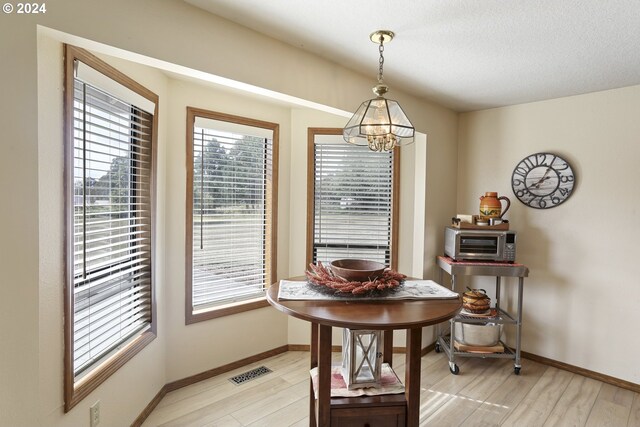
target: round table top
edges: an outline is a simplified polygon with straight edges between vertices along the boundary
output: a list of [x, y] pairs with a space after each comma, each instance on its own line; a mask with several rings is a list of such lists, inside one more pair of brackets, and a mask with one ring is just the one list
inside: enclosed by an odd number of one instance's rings
[[[267, 299], [270, 304], [279, 310], [296, 318], [323, 325], [356, 329], [388, 330], [397, 329], [409, 329], [427, 326], [440, 323], [451, 318], [457, 314], [462, 306], [461, 297], [454, 299], [412, 300], [378, 300], [374, 301], [366, 300], [360, 301], [348, 300], [278, 300], [279, 283], [275, 283], [267, 290]], [[287, 280], [305, 280], [302, 276]]]

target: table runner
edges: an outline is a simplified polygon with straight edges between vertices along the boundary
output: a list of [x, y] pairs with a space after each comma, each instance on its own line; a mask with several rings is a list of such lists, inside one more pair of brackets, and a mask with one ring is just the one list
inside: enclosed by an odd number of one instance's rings
[[299, 281], [281, 280], [278, 295], [278, 300], [346, 300], [353, 301], [358, 300], [362, 301], [383, 300], [409, 300], [442, 299], [457, 299], [459, 295], [431, 280], [406, 280], [399, 287], [380, 294], [364, 295], [342, 294], [337, 295], [318, 288], [318, 285], [312, 285], [304, 281]]

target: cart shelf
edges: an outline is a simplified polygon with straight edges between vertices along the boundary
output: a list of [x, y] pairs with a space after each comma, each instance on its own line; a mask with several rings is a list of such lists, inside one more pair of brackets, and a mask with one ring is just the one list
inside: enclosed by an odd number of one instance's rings
[[[495, 358], [509, 358], [514, 359], [514, 373], [519, 375], [521, 368], [521, 338], [522, 316], [522, 300], [524, 277], [528, 276], [529, 271], [526, 266], [516, 263], [500, 263], [465, 261], [456, 261], [446, 256], [438, 256], [436, 260], [437, 264], [440, 268], [439, 283], [443, 285], [443, 271], [450, 275], [451, 289], [456, 292], [456, 276], [496, 276], [496, 315], [492, 317], [479, 317], [459, 314], [450, 320], [450, 332], [455, 330], [455, 323], [484, 324], [490, 323], [501, 324], [515, 324], [516, 338], [516, 345], [514, 349], [509, 348], [501, 340], [500, 342], [504, 347], [504, 351], [495, 353], [482, 353], [455, 350], [449, 331], [443, 331], [441, 325], [437, 325], [437, 331], [436, 352], [444, 351], [449, 360], [450, 371], [454, 374], [458, 375], [459, 369], [455, 361], [456, 357]], [[517, 310], [515, 316], [500, 308], [501, 277], [518, 277]]]
[[452, 319], [458, 322], [480, 324], [492, 323], [501, 324], [517, 324], [517, 320], [512, 317], [509, 313], [500, 308], [496, 310], [498, 310], [498, 315], [490, 317], [485, 317], [471, 316], [463, 314], [459, 314]]

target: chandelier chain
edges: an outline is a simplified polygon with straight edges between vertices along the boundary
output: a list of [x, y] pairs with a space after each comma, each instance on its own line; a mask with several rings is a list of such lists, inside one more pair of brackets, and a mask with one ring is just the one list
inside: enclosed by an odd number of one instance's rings
[[358, 145], [368, 145], [369, 149], [377, 152], [390, 151], [398, 146], [410, 144], [414, 142], [415, 129], [396, 100], [387, 100], [384, 96], [389, 90], [388, 86], [383, 82], [384, 54], [384, 44], [391, 41], [395, 35], [392, 31], [384, 30], [374, 31], [369, 36], [370, 40], [378, 45], [379, 51], [378, 84], [372, 88], [373, 92], [377, 97], [363, 102], [353, 115], [343, 130], [343, 137], [346, 142]]
[[379, 54], [380, 52], [379, 65], [378, 82], [381, 83], [383, 82], [383, 72], [384, 58], [383, 54], [384, 50], [383, 36], [381, 35], [380, 37]]

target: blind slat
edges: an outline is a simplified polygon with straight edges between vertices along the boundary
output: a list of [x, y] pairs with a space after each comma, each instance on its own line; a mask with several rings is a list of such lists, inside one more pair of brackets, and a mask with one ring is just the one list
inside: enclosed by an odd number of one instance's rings
[[390, 255], [392, 195], [393, 153], [373, 153], [366, 147], [328, 143], [317, 138], [314, 145], [314, 229], [313, 262], [321, 261], [326, 264], [335, 259], [346, 258], [360, 258], [377, 261], [389, 265]]
[[[192, 168], [194, 172], [192, 210], [193, 241], [192, 272], [192, 304], [195, 311], [218, 304], [255, 297], [264, 291], [267, 274], [267, 258], [266, 239], [269, 225], [267, 221], [268, 210], [267, 189], [272, 175], [273, 157], [273, 142], [271, 138], [251, 135], [265, 135], [265, 129], [258, 129], [254, 132], [247, 125], [237, 126], [231, 122], [224, 123], [211, 120], [197, 120], [194, 128]], [[205, 124], [209, 127], [220, 123], [220, 128], [199, 127]]]
[[74, 322], [73, 341], [74, 374], [79, 377], [131, 337], [149, 327], [151, 320], [151, 192], [151, 136], [153, 117], [148, 113], [76, 79], [74, 86], [74, 142], [73, 249], [74, 265], [73, 296]]

